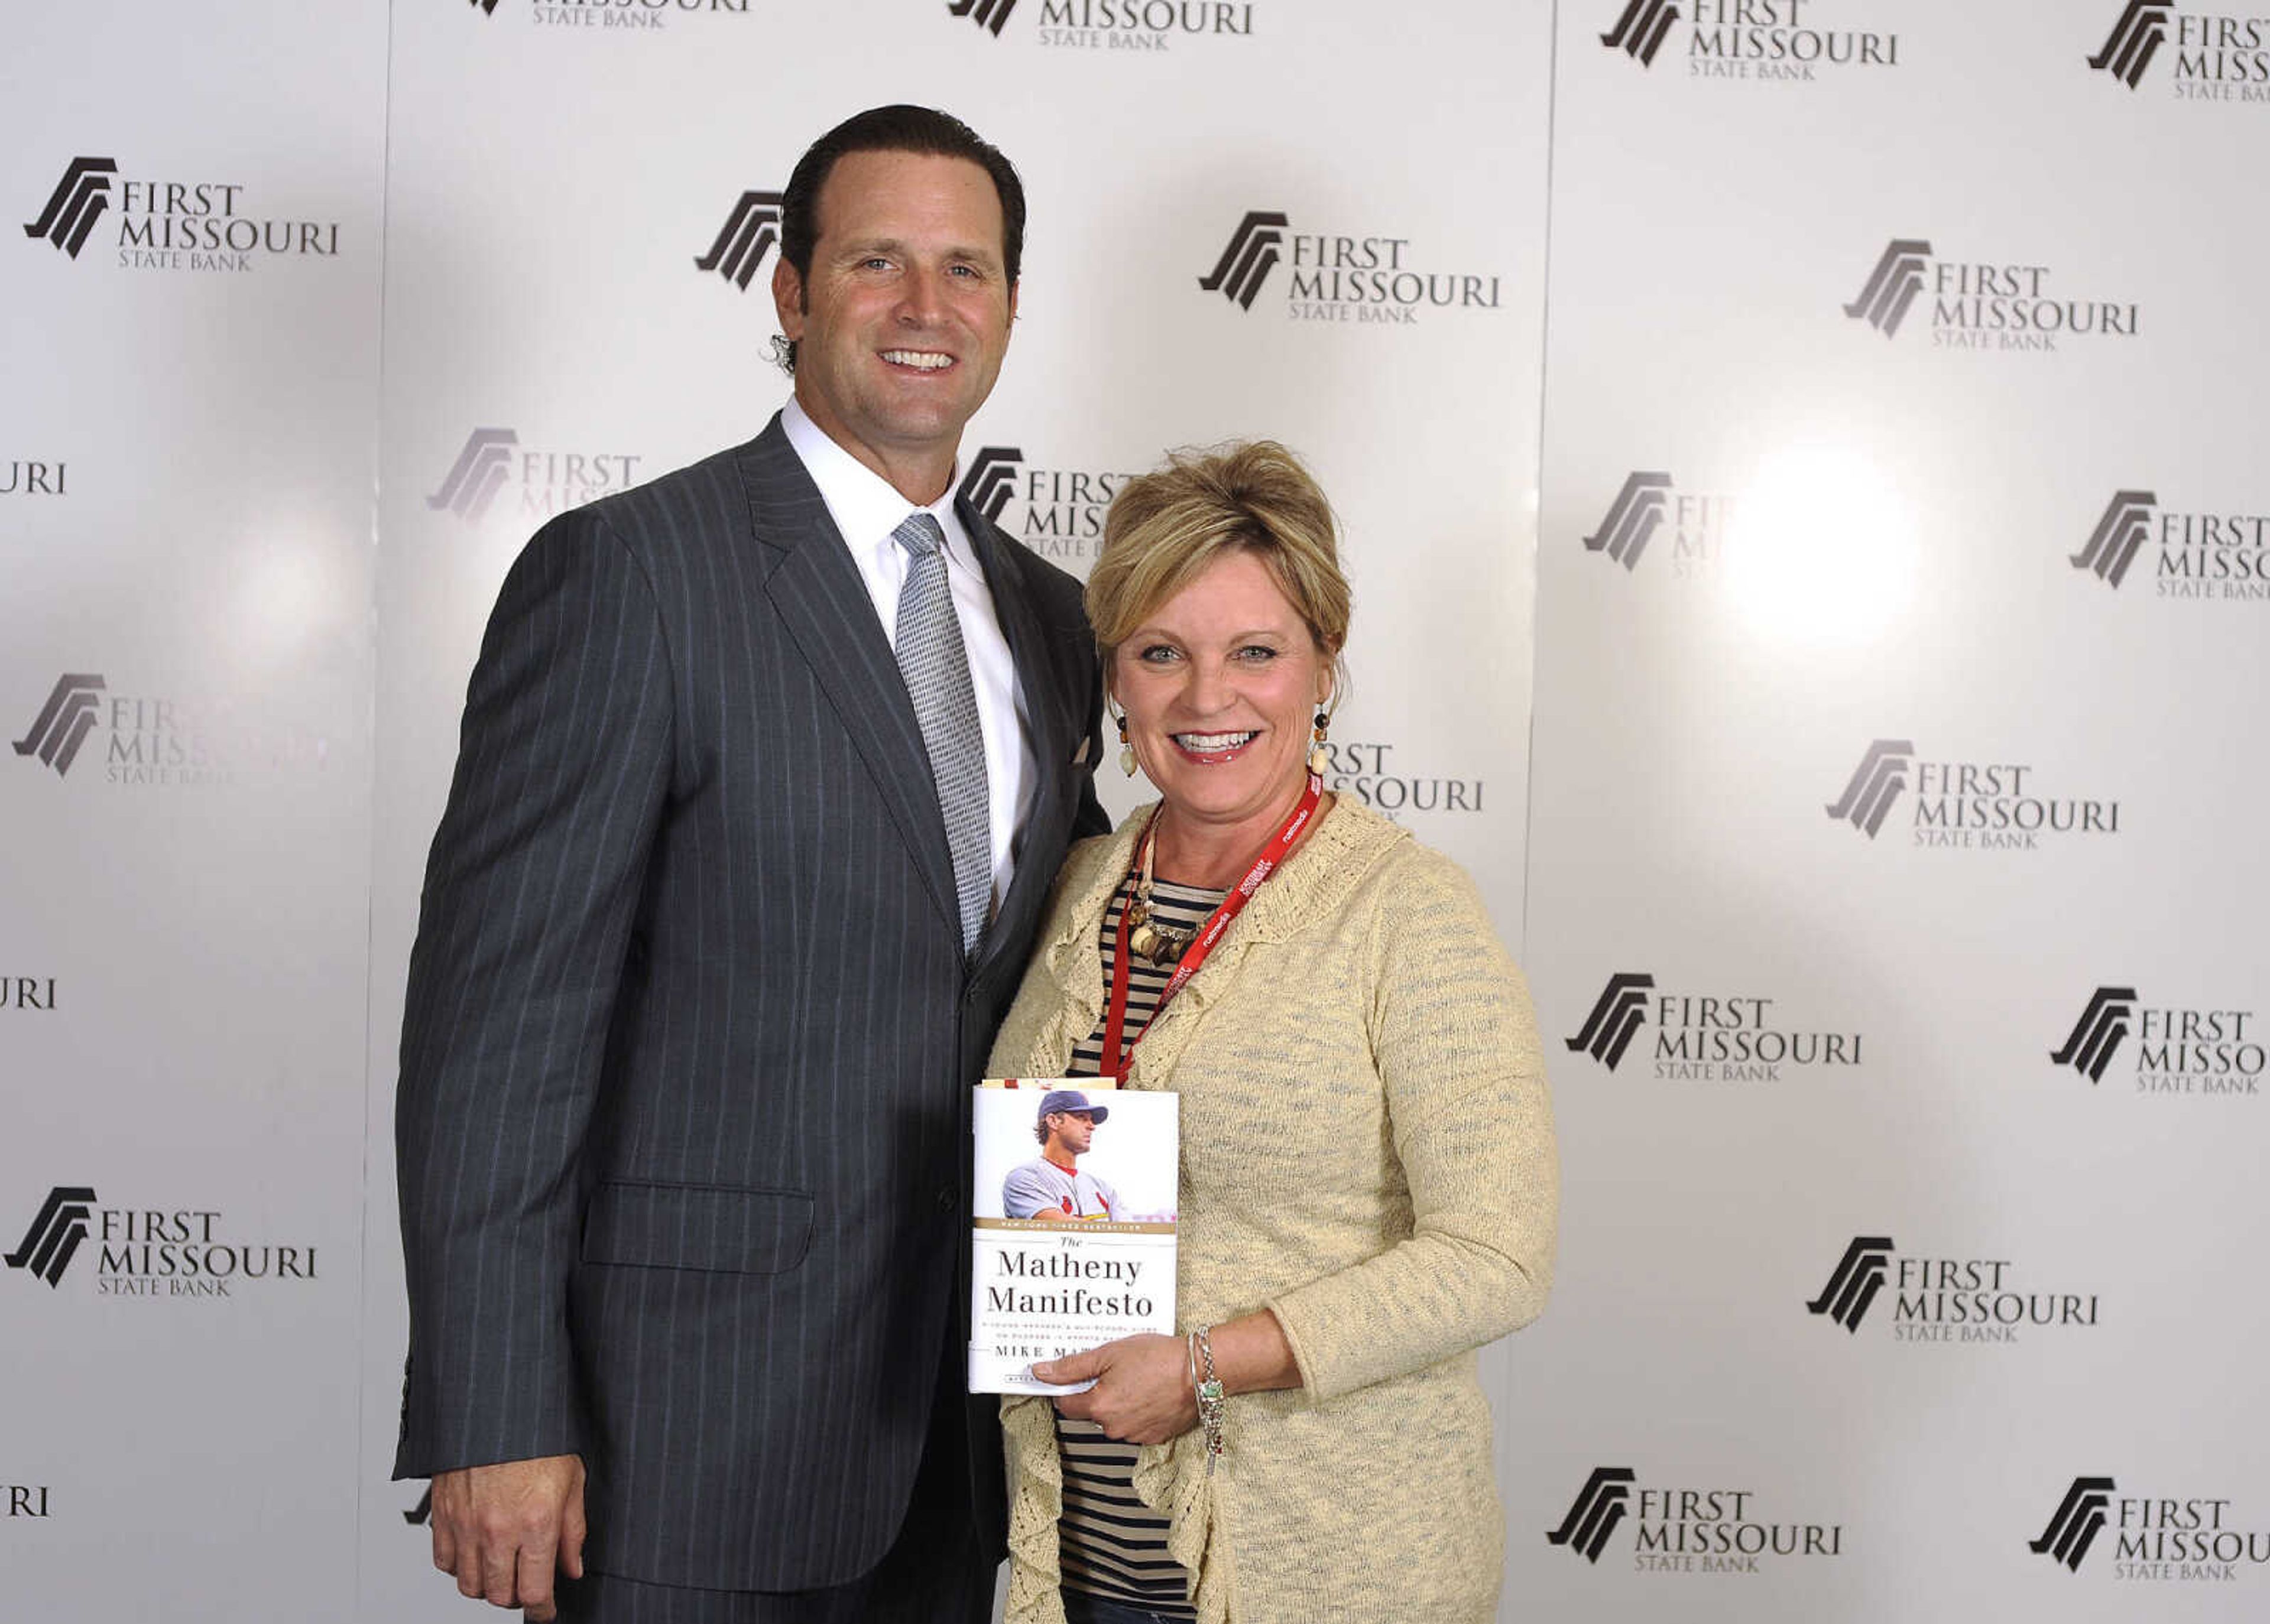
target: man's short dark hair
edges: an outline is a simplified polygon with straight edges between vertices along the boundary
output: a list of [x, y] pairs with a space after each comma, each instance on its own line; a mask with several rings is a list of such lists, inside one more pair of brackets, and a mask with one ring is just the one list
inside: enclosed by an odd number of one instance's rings
[[[982, 167], [993, 181], [1003, 214], [1003, 268], [1013, 289], [1020, 275], [1026, 212], [1025, 193], [1011, 160], [959, 119], [940, 110], [904, 104], [870, 108], [846, 120], [817, 139], [797, 162], [783, 193], [780, 244], [781, 257], [796, 270], [800, 284], [807, 280], [819, 234], [818, 197], [838, 159], [849, 154], [869, 152], [901, 152], [963, 159]], [[793, 374], [796, 345], [783, 337], [775, 337], [775, 351], [783, 367]]]

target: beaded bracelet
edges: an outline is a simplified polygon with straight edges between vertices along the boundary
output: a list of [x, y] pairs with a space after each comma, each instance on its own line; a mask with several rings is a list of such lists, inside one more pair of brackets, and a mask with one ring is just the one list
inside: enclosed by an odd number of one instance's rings
[[[1207, 1328], [1193, 1330], [1190, 1334], [1192, 1384], [1206, 1450], [1208, 1475], [1212, 1476], [1216, 1462], [1223, 1452], [1224, 1386], [1216, 1375]], [[1204, 1375], [1201, 1380], [1198, 1373], [1202, 1364]]]

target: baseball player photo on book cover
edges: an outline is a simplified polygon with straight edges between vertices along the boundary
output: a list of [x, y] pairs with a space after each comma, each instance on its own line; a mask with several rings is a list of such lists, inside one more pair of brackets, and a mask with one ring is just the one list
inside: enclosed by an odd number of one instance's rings
[[975, 1198], [969, 1389], [973, 1392], [1067, 1392], [1092, 1384], [1054, 1386], [1034, 1380], [1028, 1367], [1142, 1331], [1174, 1332], [1178, 1150], [1177, 1097], [1168, 1093], [1119, 1091], [1111, 1079], [990, 1079], [975, 1092]]

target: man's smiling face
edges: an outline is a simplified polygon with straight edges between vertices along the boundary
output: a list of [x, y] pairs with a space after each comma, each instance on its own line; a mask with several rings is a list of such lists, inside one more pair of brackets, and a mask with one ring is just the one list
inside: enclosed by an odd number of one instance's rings
[[838, 159], [818, 195], [818, 234], [805, 278], [784, 260], [775, 264], [774, 292], [783, 332], [797, 343], [796, 396], [816, 426], [917, 503], [934, 500], [950, 476], [962, 427], [990, 392], [1005, 349], [1016, 298], [1004, 265], [1002, 210], [992, 180], [980, 166], [965, 159], [897, 152], [857, 152]]

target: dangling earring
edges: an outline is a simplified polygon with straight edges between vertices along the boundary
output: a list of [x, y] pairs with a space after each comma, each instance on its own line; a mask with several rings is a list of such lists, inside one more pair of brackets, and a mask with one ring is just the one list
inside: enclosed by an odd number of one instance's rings
[[1327, 769], [1331, 761], [1331, 754], [1327, 743], [1327, 735], [1331, 718], [1327, 711], [1320, 707], [1314, 716], [1311, 751], [1308, 754], [1308, 763], [1310, 773], [1321, 776]]
[[1124, 710], [1115, 714], [1120, 747], [1118, 760], [1124, 775], [1131, 779], [1137, 769], [1136, 755], [1129, 738], [1127, 719]]

